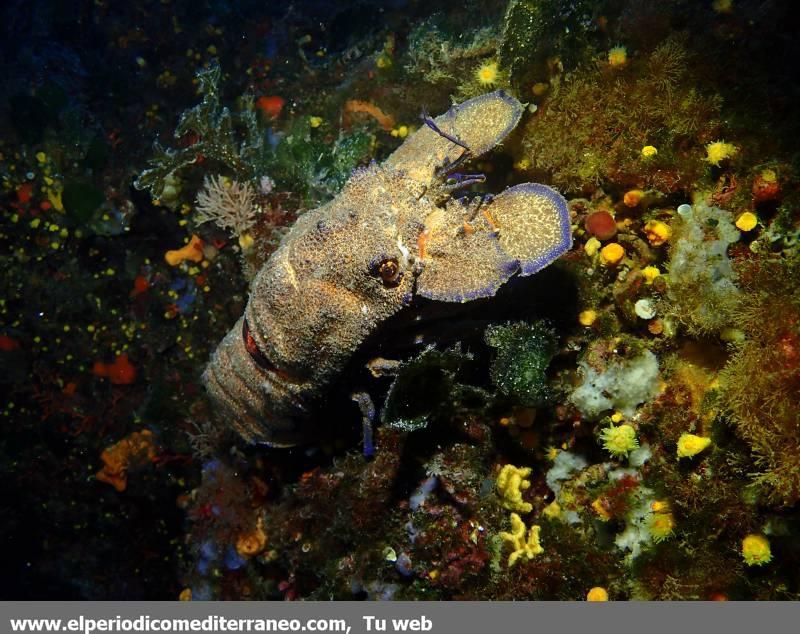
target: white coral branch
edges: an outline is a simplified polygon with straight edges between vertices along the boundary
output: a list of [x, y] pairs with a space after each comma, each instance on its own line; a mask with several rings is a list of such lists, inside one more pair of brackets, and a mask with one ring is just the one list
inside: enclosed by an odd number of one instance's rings
[[211, 221], [238, 237], [242, 236], [255, 224], [260, 208], [256, 203], [255, 192], [249, 183], [240, 183], [234, 180], [227, 182], [222, 176], [213, 176], [204, 178], [204, 187], [197, 195], [197, 222], [202, 223]]

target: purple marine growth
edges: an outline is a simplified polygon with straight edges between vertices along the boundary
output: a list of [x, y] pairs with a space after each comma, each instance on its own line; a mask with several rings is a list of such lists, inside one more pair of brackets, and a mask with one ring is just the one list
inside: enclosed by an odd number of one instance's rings
[[545, 185], [529, 183], [512, 186], [494, 197], [466, 202], [452, 197], [451, 193], [474, 179], [451, 176], [464, 161], [482, 155], [501, 142], [519, 122], [524, 106], [501, 90], [460, 103], [419, 129], [382, 164], [357, 170], [334, 200], [301, 216], [254, 280], [244, 314], [219, 345], [205, 371], [203, 380], [222, 419], [247, 440], [288, 447], [308, 440], [312, 432], [311, 415], [327, 389], [367, 337], [387, 319], [412, 304], [417, 296], [441, 302], [464, 302], [492, 296], [512, 275], [531, 276], [571, 248], [571, 233], [567, 200]]

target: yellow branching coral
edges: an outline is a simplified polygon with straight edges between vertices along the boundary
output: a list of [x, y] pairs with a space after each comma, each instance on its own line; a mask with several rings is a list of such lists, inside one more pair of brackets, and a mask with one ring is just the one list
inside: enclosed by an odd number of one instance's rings
[[525, 479], [531, 474], [531, 468], [527, 467], [521, 468], [508, 464], [503, 466], [497, 479], [496, 486], [503, 507], [509, 510], [527, 513], [532, 510], [532, 504], [522, 501], [522, 493], [531, 486], [530, 480]]
[[517, 513], [512, 513], [510, 517], [511, 523], [511, 532], [501, 532], [500, 537], [511, 545], [512, 551], [508, 559], [508, 567], [513, 566], [521, 557], [530, 560], [545, 551], [540, 543], [540, 526], [536, 525], [527, 530], [525, 524]]

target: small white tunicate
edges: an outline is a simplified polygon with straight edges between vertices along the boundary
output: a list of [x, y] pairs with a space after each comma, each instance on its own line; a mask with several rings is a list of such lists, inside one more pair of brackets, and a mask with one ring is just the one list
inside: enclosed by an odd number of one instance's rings
[[652, 301], [646, 297], [636, 302], [634, 308], [638, 317], [648, 320], [653, 318], [656, 314], [656, 309]]
[[656, 316], [656, 308], [652, 300], [645, 298], [639, 300], [633, 307], [637, 315], [643, 319], [651, 319]]
[[692, 212], [692, 206], [688, 204], [682, 204], [677, 208], [677, 212], [682, 216], [687, 216], [691, 214]]

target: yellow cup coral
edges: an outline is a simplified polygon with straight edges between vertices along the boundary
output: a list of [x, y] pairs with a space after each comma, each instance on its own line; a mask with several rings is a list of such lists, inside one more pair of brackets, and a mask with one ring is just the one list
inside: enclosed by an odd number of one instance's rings
[[661, 512], [652, 514], [647, 523], [647, 527], [655, 542], [659, 543], [665, 540], [672, 535], [675, 525], [674, 516], [669, 512]]
[[480, 85], [485, 86], [493, 86], [498, 82], [500, 73], [497, 62], [491, 60], [483, 63], [475, 70], [475, 78]]
[[603, 264], [607, 266], [615, 266], [620, 263], [625, 256], [625, 249], [619, 244], [615, 242], [612, 242], [603, 247], [600, 251], [600, 259]]
[[608, 62], [611, 67], [621, 67], [627, 64], [627, 49], [623, 46], [616, 46], [609, 50], [608, 55]]
[[237, 553], [243, 557], [247, 558], [255, 556], [262, 552], [266, 548], [267, 542], [267, 536], [263, 526], [263, 520], [259, 517], [255, 528], [239, 535], [236, 540], [235, 546]]
[[644, 275], [645, 281], [648, 285], [652, 284], [655, 279], [662, 274], [660, 270], [657, 266], [648, 266], [641, 270], [643, 275]]
[[758, 218], [753, 212], [745, 211], [736, 219], [735, 226], [741, 231], [748, 232], [754, 229], [758, 223]]
[[641, 154], [642, 158], [646, 159], [651, 158], [657, 155], [658, 151], [656, 147], [651, 145], [645, 145], [641, 150]]
[[698, 454], [707, 448], [712, 443], [711, 438], [703, 437], [688, 433], [683, 433], [679, 438], [677, 445], [677, 458], [683, 458], [692, 457]]
[[654, 246], [659, 246], [668, 241], [671, 236], [671, 228], [665, 222], [658, 220], [650, 220], [645, 224], [644, 229], [645, 234], [649, 242]]
[[603, 443], [603, 447], [611, 454], [618, 457], [626, 457], [630, 452], [639, 447], [639, 443], [634, 428], [627, 424], [616, 426], [612, 425], [602, 431], [600, 437]]
[[589, 602], [605, 602], [609, 600], [608, 591], [604, 588], [599, 586], [591, 588], [587, 594], [586, 600]]
[[743, 540], [741, 554], [746, 564], [750, 566], [759, 566], [770, 562], [772, 558], [770, 546], [768, 539], [764, 536], [759, 534], [749, 534]]
[[706, 151], [707, 155], [705, 160], [712, 165], [719, 166], [721, 162], [730, 158], [738, 153], [738, 148], [732, 144], [721, 141], [716, 141], [706, 145]]
[[586, 327], [590, 326], [594, 323], [597, 318], [597, 312], [592, 309], [588, 309], [581, 312], [578, 317], [578, 320], [580, 324]]

